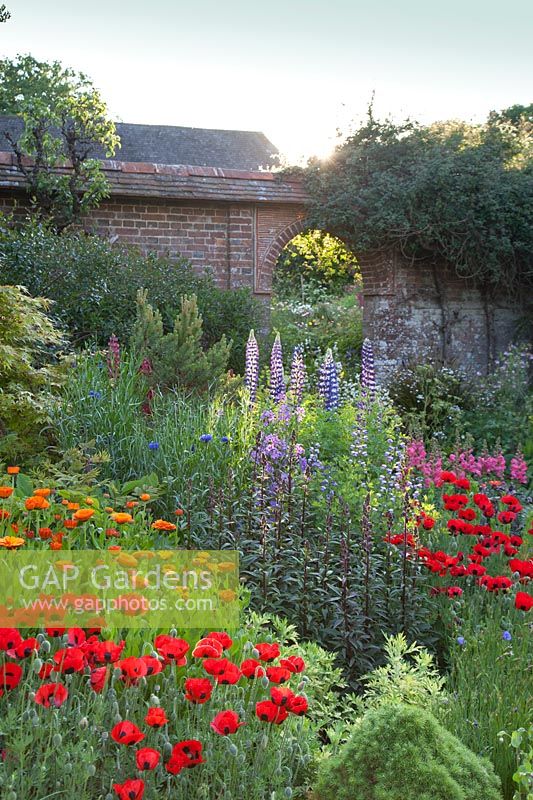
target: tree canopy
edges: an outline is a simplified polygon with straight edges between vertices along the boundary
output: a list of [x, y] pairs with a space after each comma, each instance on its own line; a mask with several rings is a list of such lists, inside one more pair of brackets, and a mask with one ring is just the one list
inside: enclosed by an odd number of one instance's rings
[[[60, 231], [100, 202], [107, 194], [108, 186], [98, 161], [90, 156], [98, 145], [108, 157], [113, 155], [119, 141], [114, 124], [108, 117], [106, 106], [99, 93], [85, 75], [64, 67], [57, 61], [50, 63], [38, 61], [30, 55], [0, 61], [0, 113], [14, 115], [22, 119], [24, 126], [23, 134], [17, 139], [11, 132], [1, 130], [15, 154], [20, 171], [24, 174], [33, 206]], [[58, 172], [57, 168], [67, 161], [71, 167], [68, 173]]]
[[479, 285], [510, 289], [533, 283], [533, 170], [532, 135], [533, 106], [517, 106], [491, 114], [484, 125], [471, 125], [456, 121], [423, 126], [411, 121], [396, 124], [390, 120], [377, 121], [370, 108], [366, 122], [339, 145], [330, 160], [310, 162], [303, 174], [312, 198], [309, 215], [311, 224], [340, 237], [358, 253], [393, 248], [410, 258], [448, 261], [459, 274], [475, 278]]

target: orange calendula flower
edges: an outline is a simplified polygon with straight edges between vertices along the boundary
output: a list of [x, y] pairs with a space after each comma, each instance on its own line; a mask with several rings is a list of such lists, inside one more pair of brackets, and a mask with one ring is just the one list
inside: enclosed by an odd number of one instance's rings
[[10, 512], [6, 511], [8, 510], [0, 509], [0, 520], [6, 519], [10, 516]]
[[135, 508], [138, 504], [138, 502], [134, 501], [128, 501], [125, 505], [125, 507], [130, 509]]
[[7, 474], [14, 475], [19, 474], [20, 470], [20, 467], [16, 466], [8, 466], [7, 469]]
[[184, 513], [183, 509], [177, 508], [175, 511], [176, 516], [182, 516]]
[[39, 497], [45, 498], [51, 495], [51, 489], [47, 488], [38, 488], [34, 490], [33, 495]]
[[78, 521], [74, 519], [70, 520], [65, 520], [64, 524], [65, 528], [69, 529], [73, 529], [77, 527], [78, 525]]
[[44, 527], [40, 528], [39, 529], [39, 536], [42, 540], [46, 540], [52, 538], [53, 534], [53, 532], [50, 528]]
[[225, 589], [218, 592], [220, 599], [224, 602], [233, 602], [236, 598], [236, 594], [233, 590]]
[[10, 497], [13, 492], [13, 488], [9, 486], [0, 486], [0, 499], [5, 499]]
[[27, 498], [25, 502], [25, 508], [28, 510], [43, 510], [48, 508], [50, 504], [43, 496], [36, 495]]
[[79, 503], [72, 502], [68, 502], [67, 505], [67, 509], [72, 511], [76, 511], [80, 509], [80, 507]]
[[112, 552], [117, 552], [121, 550], [122, 549], [121, 546], [117, 545], [112, 545], [108, 547], [108, 550]]
[[151, 498], [150, 494], [146, 493], [144, 493], [140, 495], [140, 500], [146, 502], [150, 500]]
[[121, 535], [119, 531], [115, 528], [107, 528], [105, 532], [106, 536], [106, 537], [110, 538], [111, 537], [118, 537]]
[[152, 523], [152, 528], [157, 530], [172, 531], [176, 531], [176, 525], [167, 521], [162, 519], [158, 519]]
[[62, 549], [62, 542], [60, 541], [52, 541], [50, 544], [50, 549], [54, 551], [58, 551]]
[[25, 542], [25, 540], [19, 537], [11, 536], [6, 536], [0, 539], [0, 546], [9, 550], [16, 549], [23, 546]]
[[90, 519], [94, 515], [95, 511], [92, 509], [79, 509], [74, 513], [73, 518], [76, 520], [84, 522]]
[[120, 525], [123, 524], [127, 524], [133, 522], [133, 518], [131, 514], [124, 512], [116, 512], [111, 514], [111, 518], [112, 518], [114, 522]]

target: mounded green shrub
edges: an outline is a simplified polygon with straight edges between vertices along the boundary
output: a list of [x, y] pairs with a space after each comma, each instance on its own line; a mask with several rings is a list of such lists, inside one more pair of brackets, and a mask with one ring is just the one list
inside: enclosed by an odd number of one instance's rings
[[429, 712], [413, 706], [400, 705], [382, 707], [368, 712], [354, 728], [350, 739], [337, 756], [325, 760], [322, 765], [314, 800], [501, 800], [499, 782], [490, 763], [478, 757], [439, 724]]

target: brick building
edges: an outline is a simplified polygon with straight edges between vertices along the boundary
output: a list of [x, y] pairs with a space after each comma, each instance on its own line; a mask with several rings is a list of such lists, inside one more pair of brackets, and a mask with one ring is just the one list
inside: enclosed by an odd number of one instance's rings
[[[211, 267], [221, 287], [247, 286], [267, 300], [271, 292], [272, 274], [280, 251], [298, 233], [306, 229], [306, 193], [302, 184], [271, 171], [276, 166], [277, 150], [262, 133], [129, 124], [116, 125], [121, 139], [120, 160], [106, 160], [96, 151], [111, 188], [111, 196], [87, 217], [84, 227], [111, 239], [136, 245], [143, 249], [188, 258], [199, 271]], [[384, 377], [400, 362], [429, 356], [476, 370], [486, 370], [496, 354], [510, 343], [519, 309], [500, 299], [488, 302], [475, 287], [458, 278], [447, 265], [415, 265], [386, 250], [379, 253], [357, 253], [363, 277], [363, 333], [373, 341], [378, 369]], [[12, 116], [0, 118], [0, 210], [24, 209], [25, 197], [24, 181], [4, 132], [16, 139], [22, 130], [20, 121]]]

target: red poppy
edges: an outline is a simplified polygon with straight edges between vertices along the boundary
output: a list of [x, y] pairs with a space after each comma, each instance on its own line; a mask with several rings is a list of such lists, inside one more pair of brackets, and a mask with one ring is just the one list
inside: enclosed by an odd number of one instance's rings
[[145, 718], [145, 723], [151, 727], [157, 728], [162, 727], [169, 722], [168, 721], [165, 710], [159, 707], [150, 707]]
[[70, 646], [74, 646], [78, 647], [84, 643], [86, 639], [86, 635], [84, 630], [80, 628], [68, 628], [68, 643]]
[[11, 650], [18, 646], [22, 640], [22, 638], [18, 630], [14, 628], [0, 628], [0, 650], [4, 651]]
[[455, 483], [457, 479], [456, 474], [451, 471], [442, 471], [440, 474], [439, 478], [442, 483]]
[[240, 667], [242, 674], [249, 679], [263, 677], [265, 674], [265, 668], [261, 666], [260, 662], [254, 659], [247, 659], [241, 663]]
[[145, 785], [143, 779], [128, 779], [123, 784], [113, 783], [113, 788], [119, 799], [120, 800], [143, 800]]
[[188, 678], [185, 682], [185, 698], [192, 703], [202, 704], [208, 701], [211, 697], [213, 689], [213, 685], [209, 679], [205, 678]]
[[86, 665], [86, 659], [83, 651], [79, 648], [67, 648], [59, 650], [55, 653], [53, 659], [55, 663], [54, 671], [58, 671], [62, 673], [69, 674], [76, 672], [82, 672]]
[[523, 508], [519, 500], [515, 496], [511, 495], [503, 495], [500, 499], [503, 504], [507, 506], [509, 510], [515, 513], [519, 513]]
[[533, 578], [533, 559], [526, 560], [514, 559], [510, 559], [508, 563], [510, 568], [511, 572], [519, 574], [521, 580], [526, 579]]
[[46, 633], [49, 637], [56, 638], [60, 637], [66, 632], [66, 628], [62, 627], [48, 627], [45, 629]]
[[527, 612], [533, 607], [533, 596], [526, 592], [521, 591], [517, 593], [515, 599], [515, 607], [519, 610]]
[[217, 714], [210, 724], [210, 726], [217, 734], [224, 735], [234, 734], [245, 723], [240, 721], [237, 713], [231, 710], [226, 710]]
[[449, 598], [452, 598], [459, 597], [463, 594], [463, 590], [460, 587], [456, 586], [451, 586], [446, 589], [446, 593]]
[[231, 662], [225, 658], [207, 658], [203, 661], [202, 665], [206, 672], [211, 675], [215, 676], [223, 674], [227, 667]]
[[173, 774], [178, 774], [184, 768], [189, 768], [205, 762], [202, 756], [202, 744], [197, 740], [184, 740], [174, 745], [170, 759], [166, 766], [167, 771]]
[[425, 515], [422, 521], [422, 527], [426, 530], [432, 530], [435, 524], [435, 520], [433, 518], [426, 516]]
[[229, 650], [234, 642], [226, 632], [210, 632], [208, 638], [213, 639], [221, 643], [224, 650]]
[[509, 511], [502, 511], [498, 513], [497, 517], [498, 521], [502, 524], [511, 524], [516, 517], [516, 513], [512, 511], [508, 510]]
[[287, 687], [281, 687], [273, 686], [270, 691], [272, 702], [277, 706], [288, 706], [290, 700], [295, 696], [293, 691]]
[[90, 674], [89, 682], [92, 689], [97, 693], [102, 692], [105, 686], [107, 678], [107, 667], [100, 667], [92, 670]]
[[53, 670], [53, 664], [46, 661], [39, 670], [38, 675], [41, 680], [47, 680], [50, 676]]
[[223, 648], [224, 650], [222, 643], [215, 639], [207, 638], [199, 640], [192, 653], [192, 657], [207, 658], [218, 658], [222, 656]]
[[292, 674], [290, 670], [284, 667], [271, 666], [266, 668], [266, 674], [270, 682], [277, 684], [283, 683], [289, 680]]
[[156, 768], [160, 760], [161, 756], [160, 752], [152, 748], [141, 748], [136, 753], [136, 764], [138, 769], [142, 771], [151, 770]]
[[14, 648], [9, 650], [9, 655], [21, 659], [30, 657], [34, 653], [38, 652], [40, 645], [39, 641], [34, 637], [29, 637], [29, 638], [21, 641]]
[[280, 649], [278, 644], [274, 643], [260, 643], [255, 645], [255, 649], [258, 653], [258, 658], [262, 661], [270, 662], [274, 660], [280, 656]]
[[6, 663], [0, 666], [0, 692], [4, 690], [11, 691], [19, 685], [23, 672], [22, 668], [19, 664], [13, 663]]
[[475, 510], [470, 508], [461, 509], [458, 511], [458, 515], [461, 519], [472, 522], [477, 516]]
[[125, 641], [121, 640], [118, 644], [110, 640], [100, 641], [92, 648], [92, 657], [95, 663], [103, 664], [114, 663], [119, 660], [125, 645]]
[[308, 709], [308, 702], [306, 698], [302, 695], [298, 695], [293, 697], [289, 702], [288, 707], [289, 712], [298, 716], [304, 716]]
[[47, 708], [51, 706], [58, 708], [68, 699], [68, 690], [62, 683], [51, 683], [43, 684], [38, 690], [35, 695], [35, 702]]
[[463, 477], [464, 478], [459, 478], [455, 481], [455, 485], [459, 488], [463, 490], [468, 491], [469, 490], [471, 486], [470, 482], [467, 478]]
[[278, 706], [270, 700], [264, 700], [266, 701], [261, 701], [256, 704], [256, 716], [262, 721], [276, 724], [280, 724], [288, 717], [288, 712], [286, 708], [281, 706]]
[[161, 634], [156, 637], [154, 644], [156, 650], [165, 660], [168, 663], [172, 662], [182, 667], [186, 662], [185, 654], [187, 653], [190, 647], [187, 641], [165, 634]]
[[228, 661], [223, 671], [215, 676], [215, 679], [218, 684], [225, 685], [231, 685], [236, 684], [239, 680], [241, 676], [241, 672], [238, 666], [233, 663]]
[[145, 663], [147, 667], [147, 675], [154, 675], [159, 673], [163, 670], [163, 666], [160, 660], [153, 656], [145, 655], [140, 657]]
[[131, 656], [118, 662], [115, 666], [121, 670], [121, 679], [129, 686], [137, 684], [140, 678], [144, 677], [147, 673], [147, 664], [140, 658]]
[[135, 724], [126, 720], [116, 724], [111, 731], [111, 736], [114, 740], [116, 742], [120, 744], [129, 745], [136, 744], [144, 739], [144, 735]]

